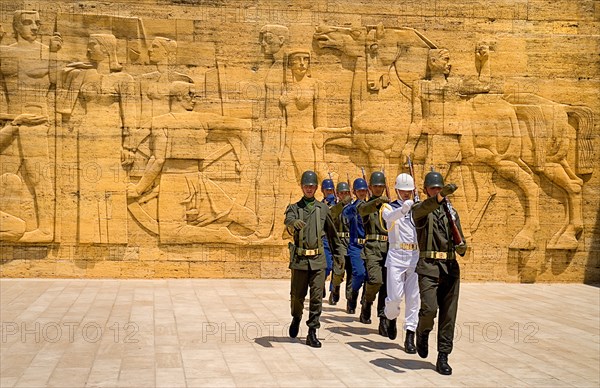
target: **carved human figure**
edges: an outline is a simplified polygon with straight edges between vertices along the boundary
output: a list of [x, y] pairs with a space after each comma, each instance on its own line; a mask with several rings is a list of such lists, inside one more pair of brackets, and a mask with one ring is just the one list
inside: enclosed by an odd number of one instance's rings
[[62, 47], [62, 40], [57, 33], [52, 37], [49, 47], [37, 41], [38, 34], [41, 23], [38, 11], [18, 10], [13, 15], [13, 28], [16, 42], [8, 46], [0, 46], [0, 72], [1, 90], [6, 93], [5, 98], [7, 111], [0, 114], [0, 119], [7, 122], [0, 131], [0, 154], [18, 138], [21, 164], [19, 170], [33, 197], [36, 221], [35, 227], [23, 234], [19, 242], [37, 243], [54, 241], [54, 177], [49, 174], [43, 175], [40, 171], [52, 171], [53, 162], [50, 157], [49, 145], [54, 139], [49, 139], [48, 104], [48, 91], [55, 82], [55, 53]]
[[146, 169], [139, 182], [128, 187], [128, 197], [137, 198], [150, 190], [158, 177], [158, 219], [160, 240], [164, 243], [219, 242], [241, 242], [240, 236], [232, 234], [228, 227], [233, 224], [245, 229], [248, 235], [254, 231], [258, 222], [256, 215], [253, 211], [239, 204], [201, 170], [215, 161], [211, 159], [214, 155], [207, 141], [210, 132], [222, 132], [225, 137], [236, 137], [241, 132], [248, 131], [251, 125], [249, 121], [209, 113], [193, 112], [196, 95], [194, 84], [178, 81], [170, 84], [169, 92], [170, 100], [170, 113], [154, 117], [151, 124], [151, 146], [152, 154]]
[[[253, 123], [253, 129], [259, 131], [259, 135], [250, 140], [249, 150], [258, 149], [260, 158], [251, 162], [256, 167], [249, 167], [247, 173], [257, 176], [255, 193], [257, 213], [260, 221], [255, 234], [260, 238], [265, 238], [271, 235], [282, 235], [283, 229], [279, 222], [275, 222], [276, 218], [283, 213], [290, 199], [280, 197], [280, 186], [290, 179], [296, 180], [292, 177], [287, 177], [280, 168], [280, 162], [284, 140], [281, 108], [279, 104], [279, 98], [282, 92], [283, 78], [283, 59], [285, 47], [289, 40], [289, 29], [285, 26], [273, 24], [269, 24], [261, 27], [259, 34], [259, 42], [263, 56], [262, 62], [258, 67], [255, 77], [257, 85], [262, 89], [258, 94], [261, 98], [255, 111]], [[271, 204], [275, 197], [276, 205]]]
[[59, 112], [63, 114], [64, 125], [72, 131], [79, 131], [77, 140], [79, 197], [78, 204], [78, 234], [80, 243], [127, 243], [127, 233], [126, 168], [131, 165], [130, 140], [130, 133], [136, 126], [136, 100], [134, 79], [129, 75], [121, 71], [122, 67], [117, 58], [117, 40], [113, 34], [90, 34], [86, 53], [89, 63], [75, 63], [66, 67], [61, 74], [61, 83]]
[[145, 141], [149, 134], [149, 126], [153, 117], [169, 113], [169, 84], [178, 81], [193, 83], [191, 77], [173, 70], [176, 63], [177, 49], [178, 45], [175, 40], [164, 37], [156, 37], [152, 41], [148, 50], [149, 63], [155, 66], [156, 70], [150, 73], [142, 74], [139, 78], [139, 129], [132, 134], [130, 153], [140, 156], [135, 158], [133, 167], [130, 172], [130, 177], [137, 176], [144, 170], [147, 161], [147, 145]]
[[[419, 82], [419, 88], [415, 88], [420, 98], [423, 122], [421, 131], [428, 134], [428, 158], [426, 164], [442, 168], [454, 162], [465, 160], [465, 165], [472, 163], [485, 163], [496, 171], [500, 176], [517, 185], [525, 195], [525, 225], [509, 245], [511, 249], [531, 249], [535, 248], [534, 233], [539, 229], [538, 208], [538, 187], [534, 181], [532, 171], [520, 158], [521, 147], [519, 125], [514, 109], [511, 105], [497, 96], [484, 94], [489, 90], [489, 84], [480, 84], [462, 85], [462, 81], [450, 78], [451, 82], [446, 79], [450, 72], [450, 58], [448, 50], [430, 50], [428, 64], [429, 80]], [[470, 218], [463, 217], [465, 226], [470, 224]], [[466, 205], [459, 202], [457, 207]]]
[[286, 153], [292, 162], [298, 181], [304, 171], [310, 170], [314, 171], [318, 169], [317, 163], [324, 160], [324, 156], [321, 132], [327, 128], [327, 108], [325, 90], [322, 84], [310, 76], [310, 65], [311, 55], [309, 50], [303, 49], [297, 49], [289, 52], [287, 56], [287, 65], [289, 69], [289, 76], [286, 80], [284, 90], [280, 99], [283, 110], [286, 127], [285, 133], [286, 137], [285, 142]]
[[169, 113], [169, 87], [171, 83], [176, 81], [189, 82], [194, 82], [188, 75], [177, 72], [173, 68], [176, 63], [177, 47], [177, 43], [175, 40], [163, 37], [156, 37], [152, 41], [148, 51], [149, 62], [156, 67], [156, 71], [140, 75], [141, 125], [145, 119]]
[[[464, 121], [465, 109], [461, 96], [464, 91], [461, 79], [449, 77], [451, 68], [449, 51], [445, 49], [430, 49], [428, 54], [426, 79], [417, 81], [413, 85], [413, 122], [409, 127], [409, 136], [402, 154], [409, 155], [414, 152], [417, 141], [423, 136], [421, 141], [426, 140], [427, 148], [425, 163], [426, 168], [433, 166], [448, 180], [458, 182], [459, 187], [464, 187], [462, 168], [460, 164], [465, 152], [462, 148], [461, 137], [464, 133], [466, 125]], [[464, 213], [463, 224], [469, 225], [468, 209], [464, 191], [460, 190], [454, 195], [453, 204]], [[470, 232], [465, 229], [465, 233], [469, 238]]]

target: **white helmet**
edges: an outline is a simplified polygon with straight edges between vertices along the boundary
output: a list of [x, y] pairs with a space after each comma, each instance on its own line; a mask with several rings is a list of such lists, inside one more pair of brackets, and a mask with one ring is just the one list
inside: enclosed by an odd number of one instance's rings
[[414, 182], [413, 178], [409, 174], [403, 173], [399, 175], [398, 175], [396, 179], [395, 188], [399, 190], [410, 191], [415, 189]]

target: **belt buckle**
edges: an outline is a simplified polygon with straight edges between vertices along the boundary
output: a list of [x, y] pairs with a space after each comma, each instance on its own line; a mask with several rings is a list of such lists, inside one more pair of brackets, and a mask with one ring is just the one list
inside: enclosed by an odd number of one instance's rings
[[316, 249], [312, 249], [308, 250], [305, 250], [305, 255], [308, 256], [313, 256], [318, 254], [318, 250]]
[[447, 253], [445, 252], [436, 252], [435, 254], [435, 258], [438, 259], [447, 259]]

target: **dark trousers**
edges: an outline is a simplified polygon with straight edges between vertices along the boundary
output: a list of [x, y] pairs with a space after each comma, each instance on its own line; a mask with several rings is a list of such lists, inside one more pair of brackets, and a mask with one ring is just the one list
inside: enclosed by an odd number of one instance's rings
[[353, 291], [352, 286], [352, 264], [351, 260], [349, 256], [345, 256], [346, 261], [345, 265], [346, 279], [346, 298], [347, 300], [351, 299], [352, 291]]
[[351, 277], [351, 286], [353, 291], [358, 292], [362, 286], [365, 280], [366, 276], [365, 262], [364, 262], [362, 253], [363, 247], [359, 245], [350, 244], [348, 248], [348, 255], [350, 259], [351, 265], [352, 276]]
[[304, 303], [308, 290], [310, 289], [309, 302], [309, 317], [307, 323], [307, 327], [316, 329], [321, 326], [319, 320], [322, 310], [322, 301], [325, 284], [326, 269], [312, 270], [299, 270], [291, 269], [291, 313], [292, 317], [300, 319], [303, 315]]
[[386, 275], [385, 261], [387, 254], [387, 242], [367, 242], [365, 249], [365, 265], [367, 272], [367, 282], [365, 296], [365, 300], [368, 304], [374, 302], [378, 292], [379, 294], [377, 305], [377, 313], [379, 317], [383, 317], [384, 315], [385, 298], [387, 297], [387, 288], [385, 283]]
[[453, 348], [453, 342], [458, 303], [460, 281], [460, 277], [452, 277], [442, 273], [439, 278], [432, 277], [419, 274], [419, 285], [421, 304], [417, 329], [417, 335], [432, 331], [434, 324], [434, 320], [439, 308], [439, 314], [437, 347], [439, 352], [451, 353]]

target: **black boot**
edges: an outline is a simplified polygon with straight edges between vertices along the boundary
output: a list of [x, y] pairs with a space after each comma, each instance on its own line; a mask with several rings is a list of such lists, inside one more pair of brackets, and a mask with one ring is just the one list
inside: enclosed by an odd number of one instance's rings
[[417, 331], [416, 340], [416, 348], [417, 352], [421, 358], [427, 358], [428, 354], [428, 345], [429, 331], [425, 331], [427, 332], [419, 333]]
[[308, 333], [306, 340], [306, 344], [312, 347], [316, 348], [320, 348], [322, 345], [320, 341], [318, 339], [316, 333], [316, 329], [314, 328], [309, 328]]
[[415, 339], [415, 332], [414, 332], [410, 330], [406, 330], [405, 338], [404, 347], [405, 352], [409, 354], [415, 354], [417, 351], [414, 341]]
[[292, 321], [289, 328], [289, 336], [292, 338], [296, 338], [299, 332], [299, 328], [301, 320], [301, 318], [299, 318], [293, 317]]
[[390, 320], [386, 318], [387, 322], [387, 330], [388, 338], [391, 340], [395, 340], [397, 336], [397, 319], [394, 319]]
[[379, 327], [378, 332], [379, 330], [379, 335], [383, 337], [389, 338], [388, 329], [388, 319], [383, 317], [379, 317]]
[[372, 302], [366, 302], [362, 304], [361, 311], [359, 319], [361, 323], [366, 324], [371, 324], [371, 320], [370, 315], [371, 317], [371, 312]]
[[358, 292], [356, 291], [352, 291], [351, 296], [352, 297], [347, 300], [347, 305], [346, 312], [349, 314], [355, 314], [355, 312], [357, 304]]
[[451, 375], [452, 373], [452, 369], [448, 363], [448, 353], [443, 352], [439, 352], [438, 355], [436, 366], [436, 371], [441, 374], [444, 375]]
[[329, 299], [328, 301], [330, 305], [336, 305], [339, 300], [340, 296], [339, 294], [340, 290], [340, 287], [336, 285], [330, 293]]

